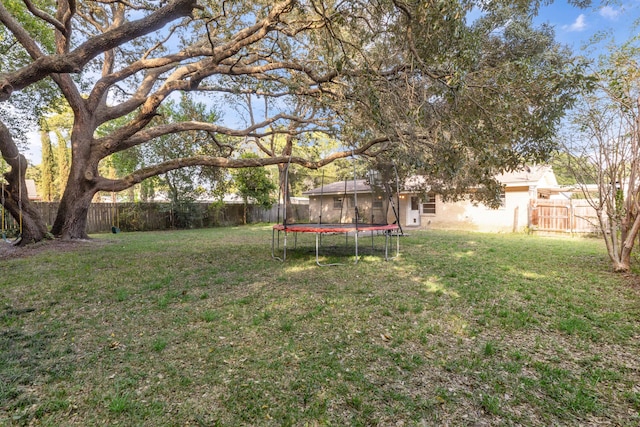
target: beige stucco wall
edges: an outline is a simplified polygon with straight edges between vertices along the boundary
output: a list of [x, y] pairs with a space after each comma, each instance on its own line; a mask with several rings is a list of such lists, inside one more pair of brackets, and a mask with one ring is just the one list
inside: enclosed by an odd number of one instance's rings
[[[323, 195], [321, 200], [320, 196], [310, 196], [309, 201], [309, 219], [310, 223], [350, 223], [354, 221], [355, 215], [353, 196], [348, 196], [347, 200], [342, 209], [334, 208], [334, 196]], [[358, 195], [357, 202], [360, 219], [360, 222], [369, 223], [384, 223], [383, 217], [387, 204], [384, 200], [382, 209], [378, 208], [372, 209], [372, 199], [371, 195]], [[344, 196], [335, 196], [341, 198]], [[322, 216], [320, 221], [320, 213]]]
[[[400, 200], [400, 224], [409, 229], [415, 227], [426, 229], [430, 228], [449, 229], [464, 229], [489, 232], [503, 232], [522, 231], [528, 224], [528, 209], [530, 194], [528, 187], [520, 187], [506, 190], [505, 194], [506, 206], [498, 209], [491, 209], [481, 204], [474, 205], [467, 200], [444, 203], [440, 197], [436, 196], [436, 214], [423, 214], [421, 202], [418, 224], [408, 223], [408, 213], [411, 201], [411, 195], [403, 195]], [[324, 195], [321, 204], [319, 196], [310, 196], [309, 201], [310, 223], [317, 223], [322, 209], [322, 223], [348, 223], [353, 221], [354, 215], [353, 203], [348, 201], [345, 208], [341, 210], [333, 207], [333, 196]], [[357, 197], [360, 216], [360, 220], [367, 223], [371, 223], [371, 195], [362, 195]], [[383, 209], [374, 209], [374, 223], [384, 223], [383, 216], [387, 211], [387, 223], [395, 222], [395, 216], [391, 207], [387, 208], [388, 200], [383, 200]]]
[[[436, 214], [424, 214], [421, 209], [419, 228], [462, 229], [489, 232], [508, 232], [524, 230], [528, 223], [528, 206], [530, 198], [528, 187], [525, 191], [506, 191], [505, 196], [505, 206], [498, 209], [491, 209], [482, 204], [474, 205], [470, 202], [465, 200], [461, 201], [444, 203], [440, 197], [436, 195]], [[415, 225], [407, 224], [407, 214], [410, 204], [410, 198], [406, 197], [401, 204], [401, 224], [409, 229]]]

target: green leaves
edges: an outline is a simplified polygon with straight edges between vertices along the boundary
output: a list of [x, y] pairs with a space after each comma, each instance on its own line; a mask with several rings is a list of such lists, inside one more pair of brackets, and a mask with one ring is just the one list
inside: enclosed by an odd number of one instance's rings
[[[265, 168], [261, 167], [251, 167], [235, 170], [233, 173], [234, 181], [237, 187], [238, 194], [244, 199], [245, 203], [251, 202], [265, 208], [270, 208], [274, 202], [273, 193], [277, 188], [270, 178]], [[245, 159], [254, 158], [259, 158], [255, 153], [243, 153], [241, 158]]]
[[[413, 44], [416, 70], [407, 71], [405, 80], [385, 93], [379, 104], [385, 107], [386, 120], [394, 128], [408, 133], [397, 147], [397, 156], [414, 165], [417, 172], [428, 177], [431, 187], [436, 187], [446, 195], [460, 196], [479, 186], [483, 190], [474, 193], [484, 201], [492, 202], [499, 190], [492, 177], [501, 172], [515, 169], [529, 162], [545, 162], [555, 148], [554, 135], [566, 109], [572, 105], [584, 76], [582, 64], [555, 42], [552, 29], [548, 26], [534, 27], [530, 16], [523, 14], [524, 4], [518, 5], [496, 2], [470, 25], [463, 18], [436, 26], [421, 26], [442, 11], [437, 8], [417, 8], [415, 21], [409, 22], [415, 38], [406, 40]], [[451, 1], [447, 11], [456, 10]], [[464, 6], [460, 5], [458, 11], [465, 12]]]

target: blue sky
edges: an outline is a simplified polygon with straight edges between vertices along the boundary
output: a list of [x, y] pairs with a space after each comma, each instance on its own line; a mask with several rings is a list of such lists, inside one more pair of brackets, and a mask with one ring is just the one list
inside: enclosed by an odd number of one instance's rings
[[595, 2], [591, 7], [582, 9], [571, 5], [564, 1], [557, 1], [547, 6], [542, 7], [539, 15], [536, 19], [536, 23], [547, 23], [555, 28], [556, 40], [571, 47], [576, 54], [589, 54], [583, 48], [597, 33], [606, 32], [613, 36], [616, 44], [621, 44], [637, 34], [640, 29], [637, 24], [640, 19], [640, 0], [624, 0], [619, 2]]

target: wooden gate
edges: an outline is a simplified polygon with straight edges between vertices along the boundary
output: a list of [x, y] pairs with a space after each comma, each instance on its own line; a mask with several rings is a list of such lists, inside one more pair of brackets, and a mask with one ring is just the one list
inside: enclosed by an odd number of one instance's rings
[[531, 201], [529, 212], [529, 228], [536, 231], [570, 233], [599, 233], [598, 221], [595, 209], [589, 205], [588, 200], [576, 199], [561, 200], [539, 199]]

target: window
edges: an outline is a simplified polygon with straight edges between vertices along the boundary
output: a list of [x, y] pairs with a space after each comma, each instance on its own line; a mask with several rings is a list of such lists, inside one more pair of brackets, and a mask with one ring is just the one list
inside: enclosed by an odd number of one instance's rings
[[410, 204], [411, 202], [411, 208], [409, 208], [413, 211], [418, 211], [419, 209], [419, 201], [418, 197], [414, 197], [411, 197]]
[[[354, 208], [355, 206], [355, 200], [353, 196], [347, 196], [345, 197], [333, 197], [333, 208], [335, 209], [350, 208]], [[342, 204], [345, 203], [344, 205]]]
[[423, 214], [436, 214], [436, 197], [434, 193], [428, 193], [425, 197], [425, 199], [422, 205], [422, 210]]
[[375, 198], [372, 203], [372, 208], [375, 209], [383, 209], [383, 202], [381, 198]]

